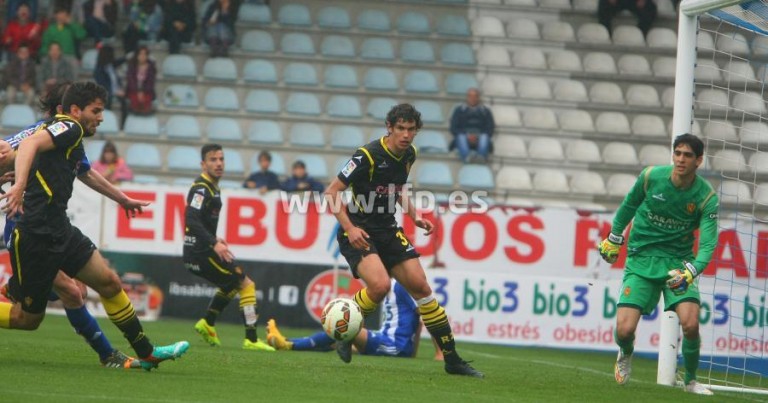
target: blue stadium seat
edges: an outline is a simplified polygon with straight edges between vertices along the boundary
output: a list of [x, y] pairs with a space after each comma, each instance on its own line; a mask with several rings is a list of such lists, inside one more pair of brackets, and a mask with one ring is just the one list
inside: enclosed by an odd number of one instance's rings
[[277, 83], [277, 72], [273, 63], [267, 60], [261, 59], [252, 59], [245, 63], [243, 70], [243, 77], [246, 82], [253, 83], [267, 83], [272, 84]]
[[351, 118], [358, 118], [362, 117], [361, 107], [358, 99], [356, 96], [344, 95], [334, 95], [329, 98], [326, 107], [326, 111], [328, 115], [332, 117]]
[[440, 186], [453, 187], [453, 180], [450, 168], [447, 163], [435, 161], [425, 161], [419, 163], [417, 169], [416, 180], [419, 186]]
[[442, 110], [439, 104], [434, 101], [420, 100], [413, 103], [414, 107], [420, 112], [423, 122], [428, 123], [444, 123], [444, 118]]
[[167, 56], [162, 63], [162, 73], [164, 77], [170, 77], [190, 79], [197, 79], [197, 71], [195, 63], [191, 56], [183, 54], [173, 54]]
[[311, 26], [312, 24], [309, 10], [306, 5], [298, 4], [287, 4], [282, 6], [278, 12], [278, 21], [281, 25], [302, 26]]
[[378, 97], [370, 99], [367, 109], [367, 114], [375, 119], [380, 120], [385, 119], [387, 114], [393, 106], [394, 106], [400, 103], [396, 100], [391, 98]]
[[294, 114], [317, 116], [321, 114], [321, 109], [319, 100], [314, 94], [302, 92], [295, 92], [290, 94], [286, 102], [285, 108], [287, 112]]
[[404, 81], [405, 90], [407, 91], [421, 93], [435, 93], [439, 92], [438, 82], [436, 77], [432, 72], [425, 70], [411, 70], [406, 75]]
[[[162, 167], [160, 153], [156, 146], [152, 144], [142, 143], [134, 143], [127, 148], [125, 155], [125, 162], [130, 166], [140, 168], [152, 168], [159, 169]], [[99, 158], [94, 156], [93, 161]]]
[[420, 153], [448, 153], [448, 145], [445, 137], [441, 132], [430, 130], [424, 130], [419, 132], [417, 136], [414, 139], [414, 144]]
[[0, 117], [0, 122], [3, 128], [24, 128], [36, 122], [35, 112], [33, 110], [30, 106], [23, 104], [8, 104], [4, 108]]
[[[286, 165], [283, 157], [281, 153], [272, 151], [269, 151], [272, 159], [270, 167], [270, 170], [279, 176], [286, 175]], [[256, 152], [251, 155], [250, 162], [251, 171], [255, 171], [259, 170], [258, 157], [258, 153]]]
[[476, 64], [474, 52], [468, 44], [458, 43], [448, 43], [441, 48], [441, 61], [446, 64], [459, 65], [472, 65]]
[[303, 55], [315, 55], [315, 48], [312, 39], [308, 34], [291, 32], [284, 35], [281, 40], [281, 50], [284, 54]]
[[156, 137], [160, 135], [159, 123], [157, 117], [153, 115], [151, 116], [141, 116], [129, 114], [125, 122], [124, 128], [125, 134], [143, 136]]
[[361, 56], [363, 59], [378, 60], [394, 60], [394, 51], [390, 40], [382, 38], [366, 38], [361, 45]]
[[103, 134], [115, 134], [119, 132], [118, 122], [114, 112], [110, 110], [103, 110], [103, 120], [98, 127], [98, 133]]
[[170, 138], [202, 139], [200, 128], [197, 120], [194, 116], [184, 115], [172, 115], [165, 124], [165, 134]]
[[434, 51], [429, 42], [418, 40], [406, 40], [401, 43], [400, 54], [402, 61], [417, 63], [431, 63], [435, 61], [435, 56]]
[[331, 133], [331, 147], [334, 149], [355, 149], [363, 145], [364, 145], [364, 135], [360, 128], [356, 126], [344, 125], [340, 125], [334, 127]]
[[364, 79], [364, 85], [366, 89], [381, 91], [397, 91], [399, 87], [398, 81], [394, 71], [388, 68], [380, 67], [374, 67], [367, 70]]
[[207, 125], [206, 131], [208, 140], [215, 142], [220, 141], [241, 142], [243, 138], [241, 127], [237, 120], [231, 118], [219, 117], [215, 117], [210, 119]]
[[251, 30], [246, 32], [242, 35], [240, 43], [241, 43], [240, 48], [244, 51], [250, 52], [271, 53], [275, 51], [275, 45], [273, 37], [269, 32], [261, 30]]
[[392, 29], [389, 20], [389, 14], [381, 10], [363, 10], [357, 17], [357, 27], [365, 31], [375, 31], [384, 32]]
[[182, 186], [188, 189], [195, 182], [195, 178], [189, 177], [174, 177], [171, 182], [172, 185], [178, 186]]
[[461, 167], [458, 173], [458, 183], [461, 188], [475, 188], [493, 190], [495, 186], [493, 174], [491, 170], [487, 165], [471, 164], [466, 164]]
[[351, 20], [347, 9], [336, 6], [328, 6], [319, 10], [317, 14], [317, 25], [322, 28], [339, 29], [349, 29], [351, 26]]
[[300, 160], [305, 163], [307, 174], [315, 178], [324, 178], [328, 177], [328, 170], [325, 159], [321, 156], [313, 154], [301, 154], [296, 157], [296, 160]]
[[317, 147], [321, 148], [325, 146], [325, 141], [322, 129], [319, 125], [312, 123], [296, 123], [292, 125], [289, 136], [291, 145], [298, 146], [313, 147]]
[[342, 58], [353, 58], [356, 56], [354, 45], [349, 37], [336, 35], [328, 35], [321, 41], [321, 53], [323, 57]]
[[396, 20], [397, 22], [397, 29], [400, 33], [411, 34], [424, 34], [428, 35], [431, 31], [428, 17], [424, 13], [412, 11], [406, 11], [398, 16]]
[[89, 139], [88, 141], [84, 142], [84, 148], [87, 156], [91, 161], [99, 159], [101, 155], [106, 140]]
[[237, 148], [225, 148], [224, 151], [225, 167], [225, 171], [228, 176], [235, 175], [241, 175], [245, 173], [245, 169], [241, 155]]
[[233, 89], [228, 87], [211, 87], [205, 95], [204, 104], [207, 109], [225, 111], [237, 111], [240, 107], [237, 95]]
[[247, 23], [270, 24], [272, 19], [270, 6], [263, 4], [251, 4], [246, 2], [241, 4], [238, 11], [238, 21]]
[[203, 69], [203, 77], [208, 80], [229, 81], [237, 81], [237, 69], [234, 61], [229, 58], [210, 58], [206, 60]]
[[281, 110], [280, 102], [276, 93], [270, 90], [262, 90], [258, 89], [256, 90], [251, 90], [246, 97], [245, 102], [245, 108], [247, 112], [264, 113], [279, 113]]
[[347, 65], [328, 65], [324, 71], [324, 83], [326, 87], [354, 88], [359, 87], [356, 70], [354, 67]]
[[196, 108], [199, 107], [199, 102], [197, 93], [192, 86], [185, 84], [170, 84], [164, 92], [163, 102], [165, 106], [170, 107]]
[[466, 37], [471, 35], [469, 24], [467, 20], [464, 16], [452, 15], [447, 14], [439, 17], [437, 24], [437, 33], [441, 35]]
[[198, 147], [188, 146], [176, 146], [171, 148], [167, 155], [166, 159], [169, 170], [175, 170], [198, 171], [200, 170], [200, 152]]
[[254, 143], [277, 144], [283, 144], [284, 140], [282, 130], [280, 126], [277, 122], [269, 120], [257, 120], [250, 124], [248, 132], [248, 138], [249, 142]]
[[87, 49], [83, 54], [81, 62], [81, 70], [85, 72], [92, 73], [95, 68], [98, 56], [98, 49]]
[[[142, 184], [159, 184], [160, 182], [159, 178], [158, 177], [153, 175], [135, 174], [132, 179], [131, 183]], [[191, 180], [190, 183], [191, 185]]]
[[479, 84], [474, 74], [462, 73], [452, 73], [447, 76], [445, 84], [447, 94], [464, 95], [469, 88], [479, 88]]
[[286, 85], [297, 85], [314, 86], [318, 85], [317, 74], [314, 67], [307, 63], [288, 63], [283, 70], [283, 80]]

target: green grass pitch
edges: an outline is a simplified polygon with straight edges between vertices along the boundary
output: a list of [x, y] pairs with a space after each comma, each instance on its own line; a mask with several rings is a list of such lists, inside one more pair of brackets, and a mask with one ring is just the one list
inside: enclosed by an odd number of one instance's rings
[[[334, 353], [285, 352], [267, 353], [240, 350], [242, 327], [229, 324], [216, 326], [224, 346], [217, 348], [206, 346], [192, 329], [192, 321], [168, 320], [145, 324], [146, 332], [154, 342], [161, 344], [179, 340], [190, 340], [190, 351], [179, 361], [163, 363], [157, 371], [104, 369], [100, 366], [96, 356], [72, 330], [64, 317], [49, 316], [37, 332], [0, 331], [0, 376], [3, 402], [250, 402], [526, 402], [728, 402], [759, 401], [766, 396], [718, 393], [714, 399], [686, 394], [679, 388], [662, 387], [655, 384], [655, 361], [636, 359], [631, 384], [622, 387], [615, 384], [612, 373], [614, 355], [531, 348], [516, 348], [459, 342], [460, 353], [486, 374], [487, 379], [481, 380], [450, 376], [444, 373], [441, 363], [432, 361], [432, 344], [422, 343], [417, 359], [408, 359], [355, 356], [351, 364], [343, 364]], [[133, 353], [116, 328], [103, 318], [100, 323], [115, 347], [127, 353]], [[304, 335], [306, 331], [282, 329], [287, 336]], [[264, 335], [264, 325], [258, 331]]]

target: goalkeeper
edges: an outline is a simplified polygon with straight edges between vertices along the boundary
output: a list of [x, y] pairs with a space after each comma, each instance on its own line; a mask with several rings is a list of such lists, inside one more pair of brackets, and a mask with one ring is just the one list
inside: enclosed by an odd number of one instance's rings
[[[651, 166], [644, 169], [616, 212], [610, 235], [597, 246], [604, 261], [612, 263], [617, 260], [620, 247], [624, 242], [623, 231], [634, 217], [634, 221], [627, 247], [628, 253], [618, 305], [615, 337], [619, 350], [614, 372], [616, 381], [625, 385], [631, 374], [631, 363], [636, 328], [642, 314], [651, 314], [663, 293], [665, 311], [674, 310], [679, 317], [684, 336], [682, 346], [685, 370], [684, 384], [687, 392], [709, 395], [713, 393], [695, 380], [700, 352], [699, 317], [700, 299], [696, 279], [710, 262], [717, 240], [717, 224], [718, 198], [712, 186], [695, 172], [702, 162], [704, 146], [699, 138], [688, 133], [675, 138], [673, 145], [673, 166]], [[698, 254], [693, 255], [696, 228], [700, 230]]]

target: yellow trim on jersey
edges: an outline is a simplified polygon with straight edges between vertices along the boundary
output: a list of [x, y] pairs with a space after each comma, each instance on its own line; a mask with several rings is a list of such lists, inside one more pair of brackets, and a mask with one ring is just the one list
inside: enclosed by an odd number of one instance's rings
[[231, 274], [231, 272], [218, 265], [212, 257], [208, 257], [210, 258], [208, 259], [212, 266], [221, 272], [225, 274]]
[[380, 143], [386, 152], [393, 158], [399, 162], [402, 158], [403, 156], [398, 157], [393, 154], [388, 148], [386, 145], [385, 138], [387, 136], [384, 136], [380, 138]]
[[359, 203], [354, 190], [354, 188], [351, 184], [350, 189], [352, 192], [352, 200], [354, 204], [358, 207], [359, 211], [364, 211], [362, 205]]
[[644, 183], [643, 187], [644, 193], [648, 193], [647, 192], [649, 185], [649, 180], [651, 171], [653, 168], [653, 166], [649, 166], [646, 170], [644, 176]]
[[37, 170], [36, 173], [36, 177], [40, 183], [44, 190], [48, 196], [48, 201], [49, 205], [51, 203], [53, 194], [50, 188], [45, 180], [39, 170]]
[[716, 194], [714, 190], [710, 190], [709, 194], [708, 194], [699, 206], [699, 208], [702, 212], [703, 211], [706, 205], [711, 198]]
[[206, 180], [213, 185], [216, 190], [219, 190], [217, 183], [205, 173], [201, 173], [201, 177], [202, 177]]
[[364, 147], [360, 147], [359, 149], [363, 151], [367, 157], [369, 161], [370, 165], [369, 170], [369, 181], [373, 180], [372, 179], [373, 174], [375, 165], [374, 160], [368, 150]]
[[68, 160], [71, 154], [71, 153], [81, 142], [84, 135], [84, 130], [81, 124], [76, 120], [72, 118], [67, 115], [61, 114], [57, 114], [55, 117], [61, 121], [66, 120], [74, 122], [80, 129], [80, 135], [77, 141], [70, 146], [67, 150], [65, 155]]
[[18, 230], [18, 228], [14, 228], [14, 254], [15, 256], [17, 273], [19, 284], [20, 285], [22, 284], [21, 265], [20, 259], [19, 242], [20, 236]]
[[412, 144], [410, 145], [413, 150], [414, 154], [414, 158], [418, 156], [418, 150], [416, 146]]

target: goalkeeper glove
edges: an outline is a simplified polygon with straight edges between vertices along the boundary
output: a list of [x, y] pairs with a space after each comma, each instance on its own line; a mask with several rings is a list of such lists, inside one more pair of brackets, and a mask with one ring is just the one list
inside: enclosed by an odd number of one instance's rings
[[612, 264], [617, 261], [621, 246], [624, 242], [624, 237], [620, 235], [616, 235], [612, 233], [610, 233], [607, 238], [598, 244], [598, 250], [602, 258], [607, 262]]
[[669, 278], [666, 283], [670, 290], [676, 295], [681, 295], [686, 293], [689, 286], [698, 275], [698, 271], [694, 265], [687, 261], [683, 261], [683, 268], [679, 269], [673, 269], [668, 272]]

